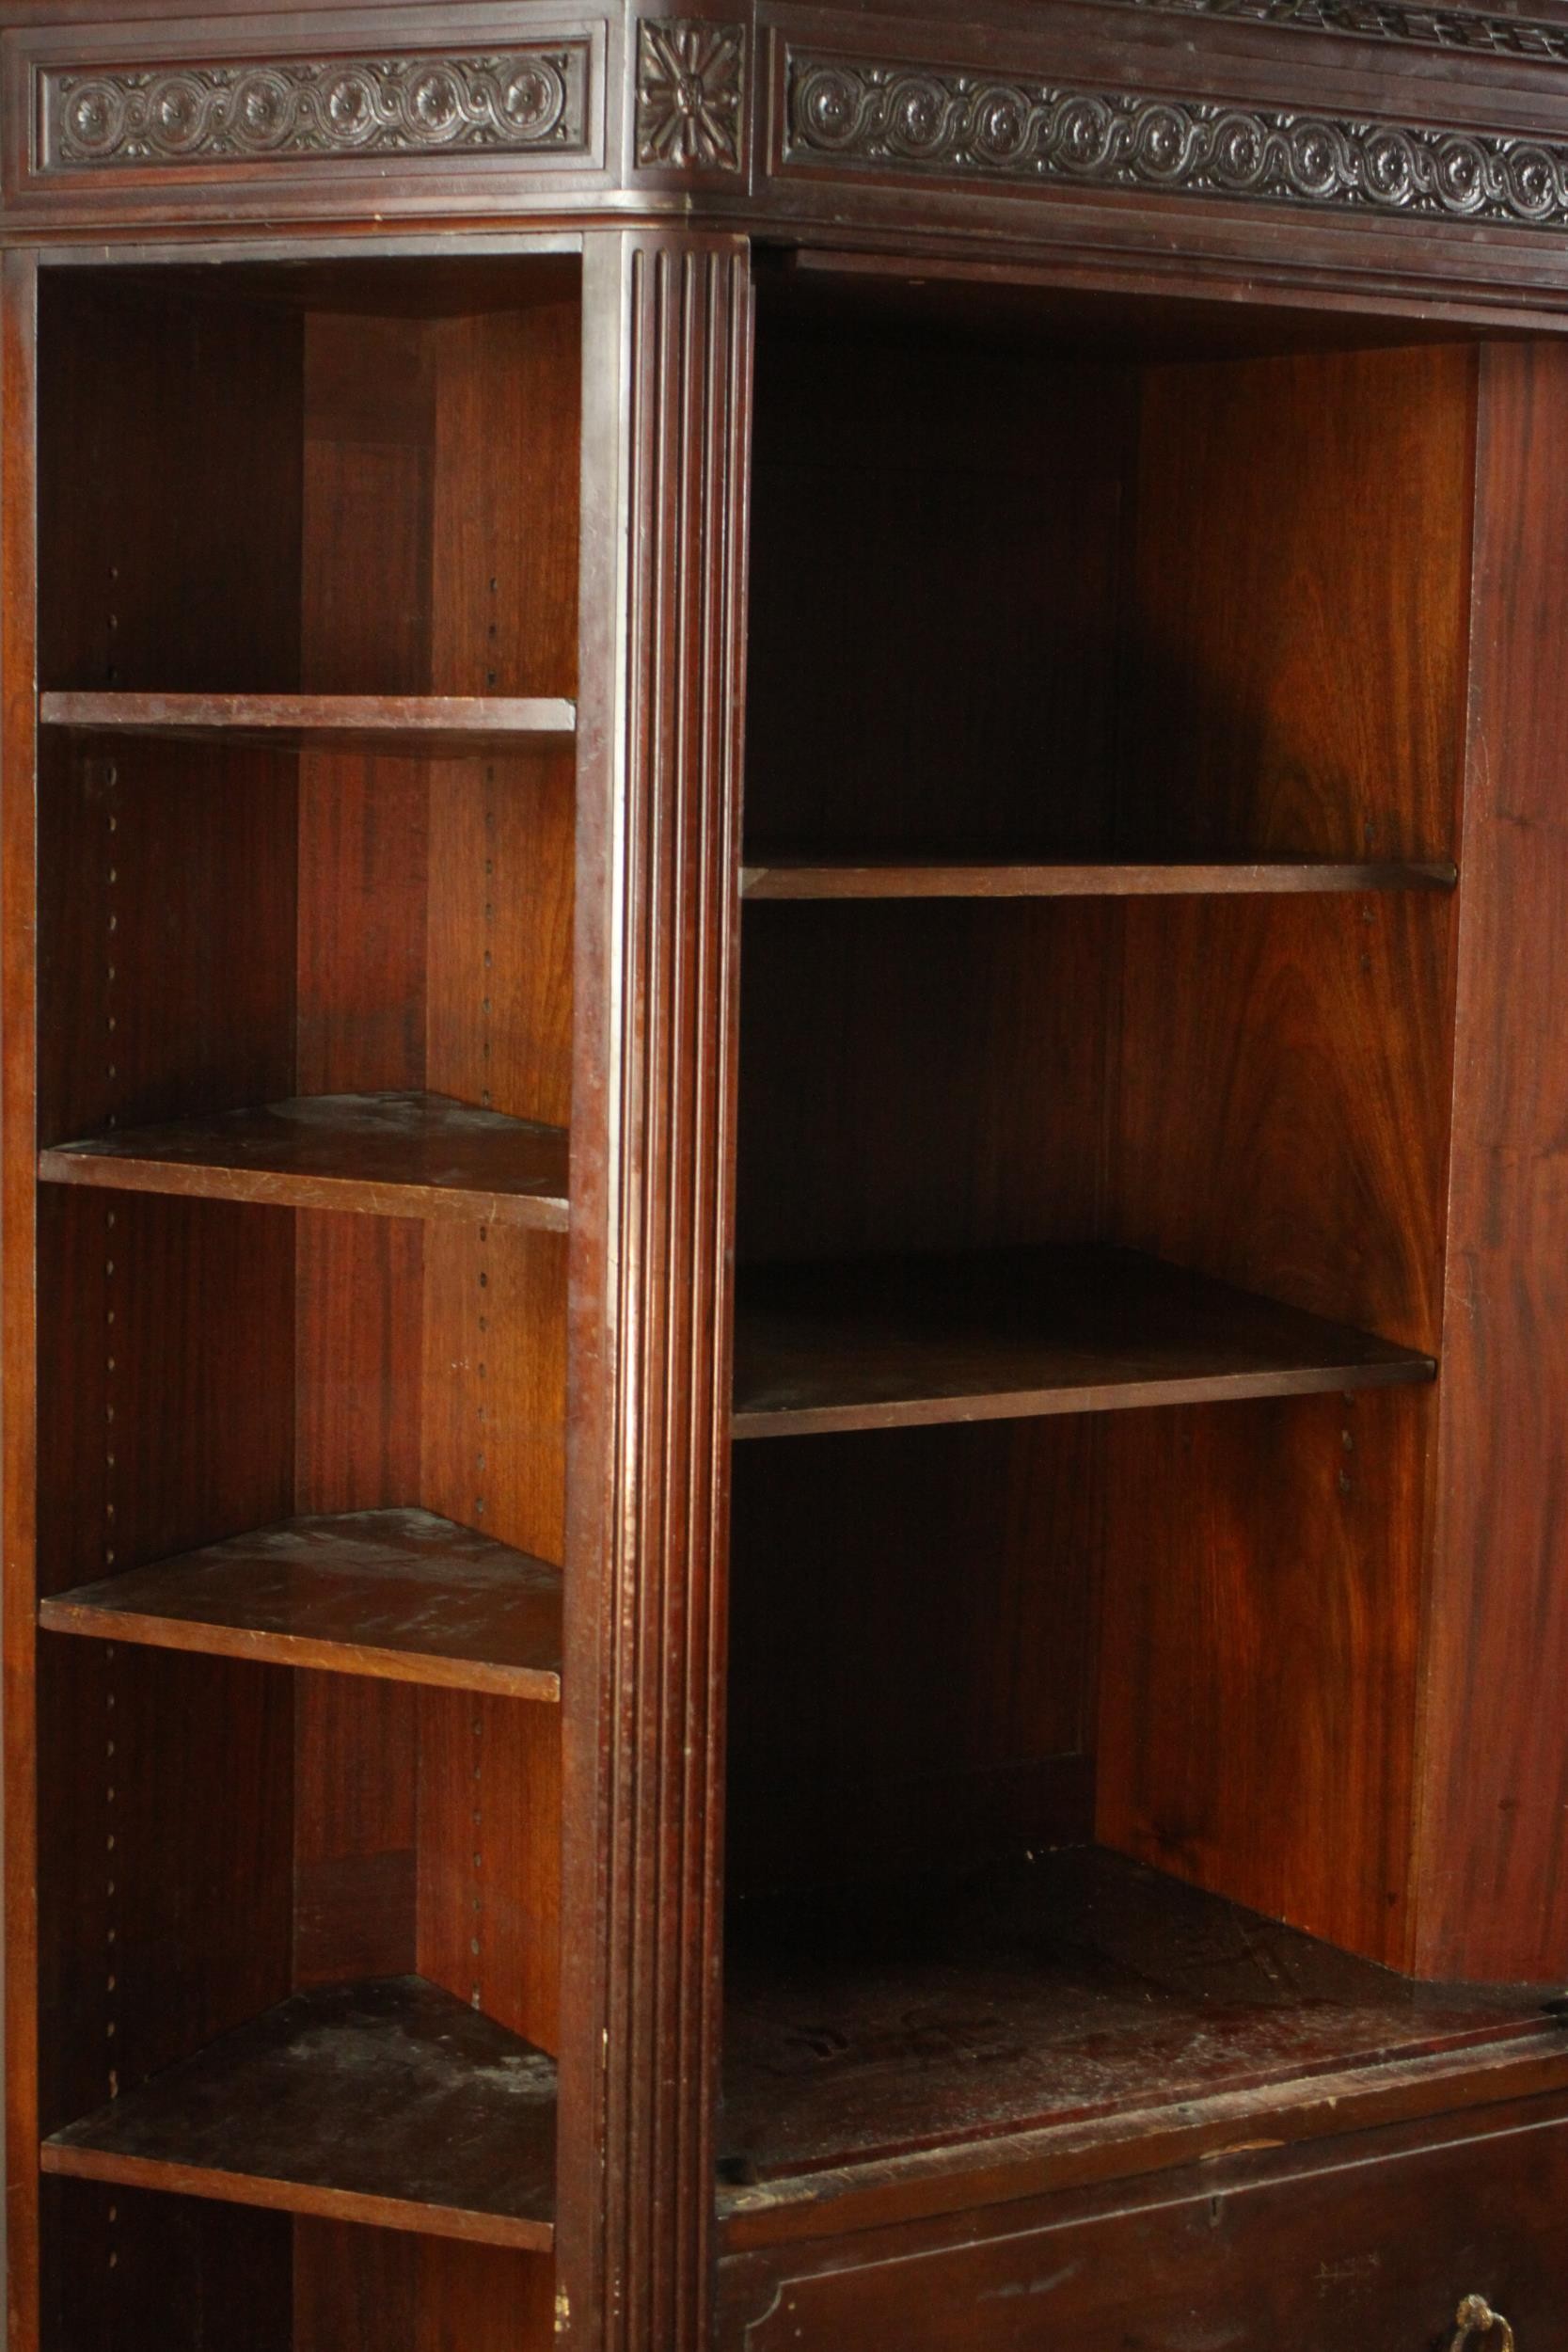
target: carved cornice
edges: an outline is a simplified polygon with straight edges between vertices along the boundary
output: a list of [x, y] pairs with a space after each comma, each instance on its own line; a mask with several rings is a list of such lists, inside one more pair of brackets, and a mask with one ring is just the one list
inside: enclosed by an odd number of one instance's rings
[[1459, 8], [1383, 5], [1377, 0], [1117, 0], [1117, 4], [1149, 10], [1257, 24], [1432, 48], [1568, 63], [1568, 27], [1520, 19], [1484, 15]]
[[1390, 216], [1481, 222], [1560, 231], [1568, 226], [1568, 147], [1537, 138], [1349, 119], [1231, 103], [1087, 90], [955, 71], [791, 53], [786, 161], [946, 178], [1119, 188], [1157, 194], [1224, 197]]
[[433, 53], [162, 63], [134, 70], [41, 69], [37, 76], [42, 169], [63, 171], [462, 151], [583, 153], [588, 147], [590, 44], [571, 40], [515, 46], [500, 53], [456, 55]]
[[739, 172], [743, 164], [746, 32], [742, 24], [673, 18], [643, 20], [639, 26], [637, 71], [637, 162], [641, 167]]

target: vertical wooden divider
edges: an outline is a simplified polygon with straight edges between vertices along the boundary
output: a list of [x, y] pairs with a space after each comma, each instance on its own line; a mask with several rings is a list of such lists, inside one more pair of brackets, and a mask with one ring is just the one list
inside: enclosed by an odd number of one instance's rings
[[5, 1667], [4, 1698], [7, 1963], [5, 1990], [7, 2149], [8, 2299], [11, 2342], [35, 2344], [40, 2331], [40, 2243], [36, 1692], [36, 1485], [38, 1421], [36, 1390], [37, 908], [36, 379], [38, 274], [36, 258], [9, 251], [0, 262], [0, 1235], [7, 1309], [0, 1339], [5, 1376], [0, 1444], [3, 1448]]
[[721, 1999], [720, 1900], [730, 1301], [746, 516], [752, 340], [751, 259], [744, 240], [633, 231], [585, 238], [585, 489], [579, 775], [578, 1070], [574, 1103], [571, 1472], [566, 1654], [565, 1892], [558, 2308], [561, 2341], [604, 2352], [667, 2352], [706, 2342], [711, 2305], [713, 2144]]

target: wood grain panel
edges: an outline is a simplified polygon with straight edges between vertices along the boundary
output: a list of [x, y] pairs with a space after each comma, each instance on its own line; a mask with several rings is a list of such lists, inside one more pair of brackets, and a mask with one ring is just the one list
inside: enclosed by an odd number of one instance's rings
[[416, 1220], [295, 1212], [298, 1319], [295, 1392], [297, 1470], [290, 1505], [274, 1516], [404, 1506], [420, 1501], [420, 1417], [423, 1356], [422, 1285], [426, 1229]]
[[40, 520], [49, 560], [40, 570], [40, 645], [42, 680], [48, 687], [160, 691], [285, 691], [298, 684], [302, 447], [302, 336], [299, 319], [281, 310], [248, 310], [241, 326], [225, 308], [150, 289], [105, 288], [103, 280], [63, 272], [47, 279], [40, 340]]
[[554, 2331], [553, 2272], [549, 2257], [302, 2218], [293, 2224], [298, 2255], [292, 2352], [549, 2352]]
[[547, 2050], [558, 2048], [561, 1951], [561, 1745], [559, 1711], [481, 1695], [426, 1692], [418, 1694], [420, 1793], [418, 1964], [422, 1974]]
[[1127, 381], [1109, 371], [1048, 364], [939, 343], [768, 332], [766, 313], [759, 345], [746, 823], [749, 840], [850, 850], [959, 850], [978, 843], [1003, 854], [1085, 851], [1107, 840], [1112, 803], [1111, 691], [1117, 658], [1117, 574], [1130, 410]]
[[419, 1692], [402, 1684], [295, 1671], [296, 1718], [293, 1762], [294, 1798], [293, 1990], [412, 1972], [417, 1966], [415, 1924], [416, 1854], [419, 1795], [413, 1762]]
[[1568, 455], [1568, 370], [1557, 351], [1496, 348], [1482, 358], [1473, 654], [1461, 909], [1453, 1152], [1435, 1519], [1425, 1659], [1417, 1876], [1419, 1909], [1416, 1963], [1424, 1971], [1559, 1979], [1568, 1972], [1568, 1799], [1559, 1695], [1568, 1680], [1568, 1594], [1563, 1576], [1561, 1396], [1568, 1375], [1568, 1185], [1563, 1104], [1568, 1073], [1560, 976], [1568, 939], [1568, 682], [1558, 656]]
[[819, 1438], [805, 1446], [742, 1446], [735, 1461], [728, 1779], [730, 1884], [737, 1895], [778, 1884], [854, 1883], [930, 1864], [939, 1852], [981, 1853], [1085, 1836], [1092, 1824], [1088, 1757], [1093, 1748], [1091, 1598], [1100, 1546], [1101, 1436], [1094, 1419], [1076, 1417], [1055, 1422]]
[[1426, 1465], [1435, 1406], [1431, 1394], [1368, 1394], [1129, 1415], [1107, 1430], [1097, 1834], [1106, 1844], [1393, 1967], [1408, 1962], [1411, 1755], [1421, 1597]]
[[157, 2344], [171, 2352], [291, 2352], [289, 2223], [278, 2217], [187, 2199], [73, 2181], [50, 2181], [44, 2188], [48, 2251], [43, 2344], [61, 2352], [119, 2352]]
[[1464, 693], [1475, 355], [1460, 348], [1309, 353], [1280, 359], [1150, 368], [1142, 382], [1120, 832], [1133, 850], [1442, 859], [1454, 853]]
[[1438, 1350], [1451, 1041], [1453, 903], [1423, 896], [1276, 901], [1142, 901], [1126, 907], [1119, 1068], [1109, 1215], [1117, 1240], [1432, 1354]]
[[424, 1507], [547, 1561], [563, 1558], [565, 1498], [565, 1295], [567, 1258], [564, 1237], [481, 1224], [431, 1227], [426, 1231], [423, 1325], [424, 1406], [420, 1486]]
[[1101, 904], [757, 906], [746, 914], [739, 1138], [739, 1252], [745, 1260], [821, 1257], [1096, 1237], [1104, 1175], [1107, 1047], [1117, 910]]

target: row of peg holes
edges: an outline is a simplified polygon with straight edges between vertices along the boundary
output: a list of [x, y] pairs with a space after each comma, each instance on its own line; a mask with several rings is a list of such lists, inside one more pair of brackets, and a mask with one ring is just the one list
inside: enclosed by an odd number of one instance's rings
[[[474, 1515], [482, 1528], [488, 1515], [487, 1472], [494, 1432], [487, 1412], [489, 1309], [488, 1225], [478, 1227], [479, 1251], [476, 1312], [478, 1342], [475, 1358], [480, 1398], [476, 1407], [475, 1486]], [[472, 1879], [470, 1894], [471, 2007], [478, 2011], [483, 2006], [483, 1718], [477, 1707], [472, 1718]], [[489, 1085], [491, 1051], [490, 1024], [493, 1008], [489, 976], [494, 969], [495, 856], [494, 766], [486, 766], [483, 961], [485, 977], [481, 1004], [481, 1049], [486, 1081], [480, 1095], [483, 1108], [493, 1107], [493, 1093]]]
[[[119, 2095], [119, 1882], [125, 1861], [118, 1845], [119, 1650], [109, 1644], [104, 1654], [105, 1952], [104, 1957], [105, 2048], [108, 2099], [113, 2103]], [[105, 1417], [103, 1569], [113, 1574], [118, 1559], [118, 1458], [120, 1435], [117, 1422], [121, 1336], [118, 1316], [119, 1214], [111, 1207], [105, 1215], [104, 1300]], [[104, 977], [105, 1073], [111, 1096], [119, 1075], [117, 995], [119, 846], [118, 767], [108, 762], [103, 771], [106, 830], [104, 858], [105, 899]], [[114, 2272], [119, 2265], [118, 2202], [107, 2206], [107, 2268]], [[119, 1122], [112, 1109], [105, 1121], [111, 1129]]]

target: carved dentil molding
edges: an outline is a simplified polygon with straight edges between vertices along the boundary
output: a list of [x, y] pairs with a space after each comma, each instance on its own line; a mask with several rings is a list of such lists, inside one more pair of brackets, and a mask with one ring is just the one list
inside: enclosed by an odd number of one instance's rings
[[590, 48], [587, 40], [562, 40], [479, 55], [415, 54], [171, 63], [129, 70], [43, 69], [39, 77], [43, 168], [71, 169], [426, 153], [451, 150], [525, 153], [585, 151], [588, 144]]
[[673, 18], [643, 20], [638, 27], [636, 157], [641, 167], [739, 171], [743, 162], [747, 34], [742, 24]]
[[961, 72], [792, 53], [785, 161], [1031, 184], [1060, 183], [1281, 202], [1313, 208], [1556, 230], [1568, 229], [1568, 147], [1536, 138], [1354, 119], [1239, 104], [1085, 90]]
[[1384, 0], [1118, 0], [1118, 4], [1146, 9], [1268, 24], [1426, 47], [1568, 62], [1568, 27], [1510, 17], [1489, 16], [1460, 8], [1382, 4]]

